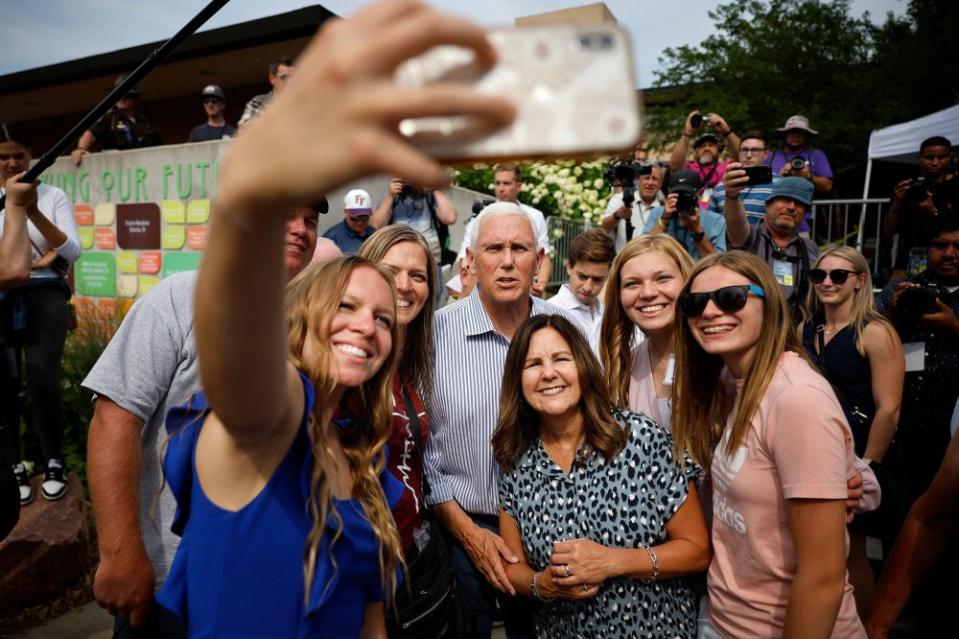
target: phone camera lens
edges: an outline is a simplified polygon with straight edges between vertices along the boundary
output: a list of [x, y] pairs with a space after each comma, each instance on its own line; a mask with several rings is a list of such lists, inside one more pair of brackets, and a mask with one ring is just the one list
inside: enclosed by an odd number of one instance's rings
[[588, 33], [580, 35], [580, 43], [583, 48], [591, 50], [606, 50], [612, 48], [614, 43], [611, 35], [607, 33]]

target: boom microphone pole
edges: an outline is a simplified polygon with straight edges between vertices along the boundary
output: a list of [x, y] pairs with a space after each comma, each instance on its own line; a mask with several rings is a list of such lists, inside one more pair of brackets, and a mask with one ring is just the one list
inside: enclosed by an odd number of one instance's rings
[[[187, 38], [230, 1], [228, 0], [213, 0], [205, 7], [182, 28], [158, 49], [154, 50], [145, 60], [79, 121], [25, 173], [20, 182], [33, 182], [70, 146], [95, 122], [115, 104], [118, 100], [162, 62]], [[0, 199], [0, 211], [5, 207], [5, 194]]]

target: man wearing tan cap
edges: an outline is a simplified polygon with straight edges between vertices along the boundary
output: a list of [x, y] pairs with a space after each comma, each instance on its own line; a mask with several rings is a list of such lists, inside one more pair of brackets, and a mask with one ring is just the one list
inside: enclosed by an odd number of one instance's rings
[[832, 190], [833, 174], [826, 155], [823, 151], [809, 146], [810, 138], [819, 132], [812, 129], [808, 119], [802, 115], [793, 115], [787, 119], [783, 127], [776, 130], [784, 136], [784, 148], [773, 153], [771, 159], [772, 171], [782, 176], [796, 176], [812, 180], [816, 194], [823, 194]]

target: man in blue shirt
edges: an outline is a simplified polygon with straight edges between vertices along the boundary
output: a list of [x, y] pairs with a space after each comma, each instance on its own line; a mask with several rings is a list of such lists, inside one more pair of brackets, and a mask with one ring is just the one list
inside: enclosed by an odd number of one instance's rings
[[726, 223], [724, 217], [709, 210], [704, 210], [699, 207], [699, 200], [703, 191], [703, 184], [698, 174], [691, 169], [683, 169], [674, 173], [669, 186], [669, 193], [663, 205], [652, 210], [643, 229], [643, 233], [657, 234], [664, 233], [672, 236], [683, 245], [694, 260], [715, 252], [726, 252]]
[[[730, 163], [724, 176], [723, 184], [719, 185], [713, 193], [707, 209], [719, 215], [724, 215], [724, 207], [726, 196], [725, 182], [730, 171], [744, 167], [768, 165], [769, 151], [768, 139], [764, 131], [748, 131], [742, 137], [738, 153], [738, 162]], [[765, 214], [766, 206], [765, 202], [771, 193], [775, 184], [782, 179], [780, 175], [773, 173], [771, 183], [763, 184], [756, 184], [742, 189], [739, 194], [749, 223], [754, 224], [761, 222]]]
[[348, 193], [344, 199], [344, 220], [326, 231], [322, 237], [332, 240], [345, 255], [356, 255], [364, 241], [377, 230], [370, 223], [370, 219], [373, 212], [371, 197], [367, 191], [360, 189], [354, 189]]

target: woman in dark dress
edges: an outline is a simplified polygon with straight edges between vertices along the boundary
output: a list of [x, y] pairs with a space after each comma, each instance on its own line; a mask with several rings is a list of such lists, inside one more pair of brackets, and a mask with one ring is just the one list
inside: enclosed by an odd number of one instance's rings
[[[862, 458], [880, 475], [880, 465], [892, 441], [898, 421], [904, 377], [904, 360], [902, 344], [893, 326], [875, 310], [871, 278], [866, 260], [854, 247], [833, 247], [823, 253], [809, 274], [814, 286], [808, 297], [809, 320], [803, 323], [803, 342], [807, 353], [833, 387], [853, 434], [856, 455]], [[850, 548], [848, 566], [859, 610], [866, 611], [875, 583], [865, 552], [865, 538], [867, 534], [878, 536], [877, 525], [881, 517], [881, 507], [879, 512], [858, 517], [850, 527]]]

